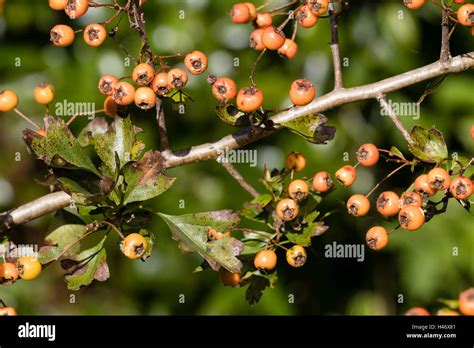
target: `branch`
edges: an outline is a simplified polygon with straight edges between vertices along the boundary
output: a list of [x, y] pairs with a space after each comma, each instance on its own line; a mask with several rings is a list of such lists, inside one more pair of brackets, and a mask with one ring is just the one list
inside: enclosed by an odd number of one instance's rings
[[449, 21], [449, 9], [445, 6], [443, 1], [442, 12], [442, 24], [441, 22], [442, 30], [441, 44], [440, 61], [443, 63], [447, 62], [450, 57], [450, 44]]
[[239, 184], [239, 185], [255, 198], [261, 195], [243, 178], [243, 177], [231, 163], [224, 158], [221, 162], [220, 160], [219, 162], [227, 171]]
[[164, 109], [162, 104], [162, 100], [161, 98], [157, 98], [156, 109], [156, 116], [159, 129], [160, 143], [160, 148], [161, 152], [169, 150], [169, 143], [165, 117], [164, 113]]
[[409, 133], [405, 128], [389, 104], [388, 104], [386, 99], [384, 95], [379, 95], [377, 98], [378, 101], [387, 114], [391, 119], [395, 125], [400, 131], [404, 137], [406, 141], [410, 144], [414, 144], [414, 142], [411, 138], [410, 134]]
[[[142, 47], [139, 53], [145, 52], [148, 56], [149, 60], [153, 60], [153, 54], [150, 47], [146, 32], [144, 16], [141, 6], [141, 0], [131, 0], [131, 5], [129, 13], [129, 17], [133, 27], [137, 30], [142, 42]], [[140, 57], [141, 60], [141, 54]]]
[[3, 232], [14, 227], [50, 213], [59, 210], [68, 206], [73, 202], [71, 196], [61, 190], [60, 192], [51, 193], [37, 199], [10, 211], [0, 214], [0, 232]]
[[333, 3], [330, 3], [330, 7], [331, 9], [330, 14], [331, 36], [330, 49], [331, 49], [334, 71], [334, 88], [335, 90], [343, 88], [342, 76], [341, 61], [339, 45], [338, 32], [338, 14], [335, 13], [333, 7]]
[[173, 152], [169, 151], [162, 154], [165, 160], [164, 167], [170, 168], [203, 160], [214, 159], [225, 151], [242, 147], [273, 133], [282, 128], [278, 125], [312, 113], [322, 113], [327, 110], [342, 105], [358, 101], [377, 98], [379, 95], [389, 93], [445, 74], [461, 72], [474, 67], [474, 51], [449, 59], [444, 65], [439, 61], [411, 71], [370, 84], [352, 88], [335, 90], [316, 99], [310, 104], [281, 112], [270, 118], [275, 126], [271, 129], [261, 129], [259, 133], [249, 127], [222, 138], [216, 142], [199, 145]]

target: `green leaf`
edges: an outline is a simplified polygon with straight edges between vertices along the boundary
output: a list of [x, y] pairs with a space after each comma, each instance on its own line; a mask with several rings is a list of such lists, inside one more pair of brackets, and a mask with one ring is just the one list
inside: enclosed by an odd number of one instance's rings
[[245, 218], [256, 221], [265, 221], [265, 216], [262, 216], [265, 208], [273, 199], [272, 195], [268, 194], [262, 194], [251, 201], [244, 203], [244, 206], [240, 213]]
[[169, 177], [162, 174], [163, 169], [161, 155], [158, 151], [154, 152], [149, 150], [143, 157], [140, 162], [134, 162], [128, 165], [124, 169], [124, 175], [127, 186], [124, 197], [124, 203], [127, 204], [133, 202], [148, 200], [157, 196], [168, 190], [173, 185], [175, 178]]
[[240, 254], [240, 256], [245, 256], [254, 255], [261, 250], [264, 249], [267, 244], [266, 242], [259, 240], [251, 240], [243, 242], [244, 246], [243, 250]]
[[264, 292], [267, 287], [273, 288], [276, 284], [277, 280], [278, 280], [276, 271], [268, 275], [260, 273], [260, 271], [257, 271], [252, 273], [250, 277], [245, 281], [249, 283], [246, 293], [246, 299], [249, 304], [253, 305], [259, 302]]
[[48, 137], [42, 137], [30, 130], [25, 130], [23, 138], [38, 158], [42, 160], [47, 164], [51, 166], [62, 167], [66, 168], [68, 164], [78, 168], [87, 170], [101, 177], [100, 172], [96, 169], [85, 149], [79, 143], [66, 125], [63, 120], [54, 118], [53, 116], [46, 116], [45, 121]]
[[171, 99], [174, 104], [185, 104], [188, 100], [193, 101], [191, 97], [180, 89], [171, 92], [164, 97], [166, 97]]
[[301, 136], [311, 143], [320, 144], [325, 144], [329, 141], [333, 139], [336, 131], [335, 127], [324, 125], [328, 121], [327, 117], [321, 114], [308, 114], [310, 115], [301, 116], [294, 119], [290, 121], [281, 123], [281, 127], [282, 126], [297, 134]]
[[250, 123], [249, 118], [249, 114], [239, 111], [234, 105], [230, 104], [224, 104], [216, 107], [215, 111], [219, 119], [224, 123], [231, 126], [237, 127], [248, 126]]
[[391, 152], [397, 155], [399, 158], [404, 159], [405, 159], [405, 158], [403, 154], [397, 147], [393, 146], [390, 148], [390, 152]]
[[159, 214], [167, 224], [172, 232], [173, 238], [179, 242], [181, 247], [185, 252], [189, 251], [196, 252], [204, 258], [214, 270], [218, 270], [221, 265], [232, 273], [241, 272], [242, 262], [235, 257], [244, 249], [242, 243], [237, 239], [225, 236], [219, 240], [208, 242], [208, 231], [211, 227], [219, 231], [223, 231], [233, 229], [239, 224], [240, 220], [237, 214], [229, 210], [222, 210], [220, 211], [215, 211], [177, 216], [168, 215], [160, 213]]
[[43, 265], [47, 264], [54, 260], [57, 256], [59, 256], [62, 250], [61, 248], [54, 246], [44, 246], [39, 249], [38, 254], [38, 258], [39, 262]]
[[287, 238], [290, 242], [304, 246], [310, 246], [312, 237], [320, 235], [328, 230], [328, 226], [325, 226], [323, 222], [313, 222], [304, 228], [300, 233], [294, 232], [289, 232], [285, 234]]
[[[59, 247], [61, 249], [63, 249], [77, 240], [83, 236], [87, 231], [87, 227], [84, 225], [72, 224], [68, 224], [59, 227], [52, 232], [46, 236], [45, 240], [48, 244]], [[76, 243], [64, 256], [68, 256], [76, 254], [80, 249], [80, 243]]]
[[101, 281], [104, 281], [109, 278], [109, 270], [106, 261], [106, 251], [103, 245], [107, 237], [105, 236], [97, 245], [61, 262], [64, 268], [68, 269], [69, 274], [65, 275], [65, 281], [66, 279], [68, 289], [73, 290], [78, 290], [83, 286], [91, 284], [94, 279]]
[[141, 229], [139, 232], [139, 234], [143, 236], [147, 242], [147, 248], [144, 255], [142, 257], [143, 260], [145, 260], [151, 256], [155, 242], [155, 235], [147, 230], [145, 229]]
[[429, 130], [419, 126], [414, 126], [410, 134], [411, 139], [414, 141], [414, 144], [409, 144], [409, 149], [413, 155], [424, 162], [433, 163], [438, 163], [447, 158], [448, 156], [448, 150], [443, 135], [440, 131], [433, 127]]

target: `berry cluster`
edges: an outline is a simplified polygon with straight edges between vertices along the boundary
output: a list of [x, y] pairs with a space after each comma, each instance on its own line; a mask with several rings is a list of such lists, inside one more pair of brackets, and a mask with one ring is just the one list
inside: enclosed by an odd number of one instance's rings
[[24, 280], [32, 280], [38, 277], [42, 269], [42, 265], [37, 258], [28, 256], [26, 257], [19, 257], [16, 263], [4, 261], [0, 266], [0, 285], [12, 285], [20, 278]]
[[[470, 288], [460, 293], [457, 300], [439, 300], [443, 303], [448, 306], [437, 310], [436, 315], [439, 316], [457, 316], [461, 315], [472, 316], [474, 315], [474, 288]], [[425, 308], [421, 307], [411, 307], [404, 315], [411, 316], [431, 316], [430, 312]]]

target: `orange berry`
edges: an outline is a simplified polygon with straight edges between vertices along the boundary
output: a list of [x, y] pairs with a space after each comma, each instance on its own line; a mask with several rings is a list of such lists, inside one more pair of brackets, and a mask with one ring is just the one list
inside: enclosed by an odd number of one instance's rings
[[256, 22], [257, 26], [261, 28], [265, 28], [272, 25], [272, 16], [268, 13], [261, 13], [257, 15]]
[[38, 277], [42, 269], [42, 265], [36, 257], [20, 257], [17, 261], [16, 265], [18, 272], [20, 276], [23, 280], [32, 280]]
[[148, 243], [144, 237], [138, 233], [133, 233], [128, 235], [124, 238], [120, 244], [120, 249], [125, 256], [130, 259], [139, 259], [145, 254], [148, 247]]
[[232, 22], [237, 23], [246, 23], [250, 21], [251, 21], [251, 15], [249, 6], [248, 6], [244, 3], [236, 3], [232, 8], [230, 14]]
[[376, 204], [378, 212], [384, 216], [390, 217], [398, 214], [400, 210], [399, 203], [399, 198], [397, 194], [391, 191], [387, 191], [382, 193], [381, 193], [377, 199]]
[[119, 105], [115, 102], [111, 96], [107, 96], [107, 97], [104, 101], [104, 108], [105, 112], [108, 116], [115, 117], [117, 114], [118, 109]]
[[416, 192], [406, 192], [404, 193], [403, 193], [399, 201], [399, 208], [403, 208], [403, 207], [411, 205], [415, 206], [420, 207], [422, 206], [423, 200], [420, 194]]
[[119, 82], [118, 78], [112, 75], [106, 74], [108, 75], [104, 75], [99, 79], [98, 86], [99, 92], [105, 95], [109, 95], [109, 96], [113, 94], [113, 89], [118, 82]]
[[285, 41], [285, 34], [280, 30], [273, 26], [270, 26], [263, 29], [261, 40], [266, 49], [273, 50], [277, 50], [282, 46], [284, 45]]
[[49, 7], [54, 10], [64, 10], [68, 2], [68, 0], [48, 0]]
[[249, 42], [249, 46], [254, 49], [258, 51], [261, 51], [265, 49], [265, 47], [262, 41], [262, 36], [264, 29], [260, 28], [253, 30], [250, 35]]
[[168, 74], [164, 72], [163, 72], [156, 74], [156, 75], [153, 80], [151, 85], [153, 90], [157, 95], [162, 96], [169, 94], [171, 91], [171, 89], [168, 83]]
[[450, 182], [450, 178], [449, 174], [445, 169], [441, 168], [438, 167], [433, 169], [428, 172], [427, 177], [428, 183], [430, 187], [436, 190], [444, 190], [449, 188]]
[[426, 196], [430, 197], [436, 194], [436, 189], [434, 189], [430, 184], [429, 186], [428, 175], [426, 174], [422, 174], [415, 179], [414, 186], [414, 190], [419, 193]]
[[294, 152], [290, 152], [287, 156], [285, 162], [287, 168], [296, 172], [300, 172], [301, 171], [305, 168], [306, 164], [306, 160], [303, 154], [302, 153]]
[[314, 99], [315, 95], [315, 88], [313, 84], [309, 81], [304, 79], [300, 79], [293, 81], [290, 87], [289, 97], [292, 103], [297, 106], [301, 106], [309, 104]]
[[139, 87], [135, 92], [134, 98], [135, 102], [136, 105], [140, 108], [144, 110], [148, 110], [154, 107], [155, 107], [157, 98], [156, 95], [153, 90], [149, 87]]
[[0, 316], [16, 316], [17, 314], [16, 310], [14, 308], [10, 307], [0, 307]]
[[246, 2], [244, 3], [249, 9], [249, 14], [250, 16], [249, 21], [252, 21], [256, 19], [257, 17], [257, 10], [256, 5], [250, 2]]
[[206, 71], [206, 70], [208, 66], [208, 61], [207, 56], [202, 52], [196, 50], [186, 55], [184, 59], [184, 63], [186, 68], [191, 74], [195, 75], [199, 75]]
[[228, 231], [223, 233], [221, 232], [219, 232], [212, 228], [211, 227], [208, 231], [208, 235], [210, 240], [219, 240], [225, 236], [230, 237], [231, 235], [232, 234]]
[[343, 187], [347, 187], [352, 185], [356, 179], [357, 176], [356, 171], [354, 167], [349, 165], [346, 165], [336, 171], [335, 175], [337, 180]]
[[422, 227], [425, 221], [425, 216], [423, 210], [419, 207], [411, 205], [405, 207], [401, 209], [398, 215], [398, 219], [401, 227], [406, 230], [411, 231], [416, 230]]
[[329, 173], [326, 171], [317, 172], [313, 179], [312, 185], [315, 190], [322, 193], [329, 191], [333, 186], [334, 184]]
[[247, 87], [243, 88], [238, 92], [236, 102], [238, 109], [244, 112], [249, 113], [255, 111], [261, 107], [263, 103], [263, 93], [258, 88], [254, 87]]
[[255, 255], [254, 262], [254, 266], [258, 269], [265, 270], [269, 271], [274, 269], [276, 267], [277, 261], [277, 257], [276, 253], [272, 250], [261, 250]]
[[450, 185], [449, 189], [451, 194], [457, 199], [463, 200], [467, 199], [472, 195], [473, 191], [473, 187], [471, 179], [467, 177], [463, 176], [459, 176], [454, 179], [453, 180]]
[[459, 304], [459, 309], [462, 314], [465, 315], [473, 316], [474, 314], [474, 288], [470, 288], [460, 293], [458, 302]]
[[438, 316], [459, 316], [460, 314], [456, 311], [452, 310], [448, 308], [441, 308], [443, 309], [439, 309], [436, 314]]
[[5, 262], [0, 265], [0, 284], [3, 285], [11, 285], [16, 282], [19, 276], [18, 271], [16, 267], [13, 263], [7, 262]]
[[178, 89], [182, 88], [186, 85], [188, 80], [188, 76], [186, 72], [179, 68], [173, 68], [175, 69], [171, 69], [168, 73], [168, 84], [171, 89]]
[[318, 22], [319, 18], [312, 10], [311, 12], [309, 5], [303, 5], [296, 10], [295, 16], [295, 20], [304, 28], [312, 28]]
[[377, 163], [379, 159], [379, 151], [377, 147], [373, 144], [368, 143], [370, 144], [365, 144], [361, 145], [356, 153], [357, 160], [358, 160], [361, 165], [368, 167], [374, 166]]
[[226, 286], [231, 286], [233, 287], [238, 286], [241, 280], [241, 275], [238, 273], [232, 273], [230, 272], [226, 269], [222, 267], [219, 270], [219, 278], [220, 282]]
[[47, 133], [46, 133], [45, 129], [41, 128], [42, 129], [38, 129], [36, 132], [36, 134], [40, 135], [41, 136], [46, 138], [47, 137]]
[[127, 105], [131, 104], [134, 100], [135, 96], [135, 89], [133, 85], [127, 82], [121, 81], [117, 83], [114, 85], [113, 90], [112, 96], [114, 101], [119, 105]]
[[84, 40], [86, 44], [93, 47], [97, 47], [101, 45], [105, 40], [107, 36], [107, 34], [106, 30], [101, 24], [93, 23], [95, 24], [90, 24], [85, 27], [83, 35]]
[[289, 221], [293, 220], [297, 217], [299, 213], [299, 209], [298, 205], [295, 200], [290, 199], [287, 198], [283, 199], [279, 202], [278, 203], [276, 207], [276, 213], [278, 217], [284, 221]]
[[220, 101], [228, 101], [236, 97], [237, 91], [237, 87], [235, 83], [232, 79], [224, 77], [225, 78], [218, 78], [212, 85], [212, 92], [216, 99]]
[[380, 226], [375, 226], [371, 228], [370, 228], [366, 234], [366, 242], [369, 248], [373, 250], [379, 250], [384, 248], [388, 243], [388, 234], [385, 228], [384, 228]]
[[324, 15], [328, 10], [329, 4], [329, 0], [309, 0], [308, 3], [310, 10], [316, 15], [321, 16], [319, 15]]
[[69, 0], [67, 6], [66, 4], [65, 11], [67, 15], [68, 15], [70, 19], [76, 19], [82, 17], [87, 11], [89, 7], [89, 0]]
[[51, 103], [54, 100], [55, 96], [55, 90], [53, 85], [46, 83], [42, 83], [35, 87], [34, 92], [34, 97], [37, 103], [41, 104], [42, 105], [47, 105]]
[[285, 39], [285, 43], [277, 51], [280, 56], [287, 59], [292, 59], [297, 53], [298, 49], [298, 45], [293, 40], [289, 39]]
[[297, 179], [292, 181], [289, 185], [288, 189], [288, 193], [291, 198], [297, 201], [300, 201], [306, 198], [309, 192], [308, 184], [303, 180]]
[[404, 314], [407, 316], [430, 316], [430, 314], [425, 308], [421, 307], [414, 307], [410, 309]]
[[18, 97], [15, 92], [9, 89], [6, 89], [0, 92], [0, 112], [7, 112], [11, 111], [17, 107], [19, 101]]
[[150, 64], [146, 63], [141, 63], [136, 66], [133, 71], [132, 76], [133, 81], [139, 85], [146, 85], [150, 84], [153, 80], [155, 76], [155, 72], [153, 67]]
[[420, 8], [424, 5], [425, 1], [426, 0], [404, 0], [404, 3], [407, 8], [415, 10]]
[[50, 32], [50, 40], [55, 46], [60, 47], [66, 47], [72, 44], [74, 40], [74, 34], [75, 36], [73, 29], [69, 26], [60, 24], [53, 27]]
[[364, 216], [369, 212], [370, 207], [370, 203], [366, 196], [360, 194], [356, 194], [351, 196], [347, 202], [346, 207], [347, 205], [348, 213], [350, 214], [357, 217]]
[[302, 267], [306, 262], [307, 258], [307, 254], [303, 246], [299, 245], [294, 245], [294, 246], [288, 249], [286, 253], [286, 259], [288, 264], [293, 267], [296, 268]]
[[465, 4], [458, 9], [457, 14], [457, 18], [461, 25], [466, 26], [473, 26], [474, 24], [474, 4]]

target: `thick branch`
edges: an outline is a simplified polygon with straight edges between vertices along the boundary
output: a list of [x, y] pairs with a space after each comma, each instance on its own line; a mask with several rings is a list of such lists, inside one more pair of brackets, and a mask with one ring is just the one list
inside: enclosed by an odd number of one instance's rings
[[404, 137], [406, 141], [410, 144], [414, 144], [414, 142], [411, 138], [409, 133], [405, 128], [396, 114], [388, 103], [384, 95], [381, 95], [376, 98], [385, 112], [391, 119], [395, 125], [400, 131]]
[[[331, 33], [331, 38], [330, 47], [332, 55], [333, 64], [334, 72], [334, 89], [338, 89], [343, 88], [342, 73], [340, 51], [339, 47], [338, 30], [338, 14], [331, 11], [330, 17]], [[330, 6], [332, 7], [333, 5], [331, 2]]]
[[57, 192], [48, 194], [13, 210], [0, 214], [0, 232], [3, 232], [13, 227], [27, 222], [50, 213], [66, 207], [70, 205], [73, 202], [71, 196], [66, 193], [61, 191], [62, 192]]
[[442, 21], [441, 25], [442, 27], [441, 44], [440, 61], [443, 63], [447, 62], [447, 61], [450, 57], [450, 44], [449, 21], [449, 10], [444, 6], [443, 5], [442, 14]]
[[221, 164], [234, 179], [238, 182], [240, 186], [244, 189], [251, 195], [256, 198], [260, 195], [243, 177], [237, 170], [233, 165], [224, 158], [222, 161], [219, 161]]
[[377, 98], [380, 94], [385, 94], [449, 73], [458, 73], [474, 67], [474, 51], [450, 59], [444, 64], [438, 61], [423, 67], [374, 83], [352, 88], [335, 90], [316, 99], [310, 104], [279, 113], [270, 118], [274, 123], [276, 127], [261, 132], [257, 132], [249, 127], [238, 132], [224, 137], [213, 143], [208, 143], [173, 152], [167, 152], [162, 154], [165, 159], [165, 167], [170, 168], [198, 161], [217, 158], [224, 151], [242, 147], [273, 133], [281, 128], [277, 125], [312, 113], [320, 113], [338, 106], [358, 101]]

